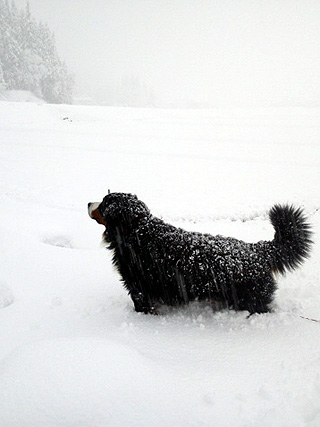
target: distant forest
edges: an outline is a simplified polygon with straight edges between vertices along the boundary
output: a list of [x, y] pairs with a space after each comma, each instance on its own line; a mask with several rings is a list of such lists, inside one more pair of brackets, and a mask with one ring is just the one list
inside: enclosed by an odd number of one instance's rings
[[55, 43], [54, 35], [45, 23], [37, 22], [31, 15], [29, 4], [27, 4], [25, 10], [19, 10], [13, 1], [9, 3], [8, 0], [0, 0], [0, 90], [27, 90], [39, 97], [50, 103], [72, 103], [72, 91], [74, 83], [72, 75], [68, 71], [65, 63], [59, 59]]

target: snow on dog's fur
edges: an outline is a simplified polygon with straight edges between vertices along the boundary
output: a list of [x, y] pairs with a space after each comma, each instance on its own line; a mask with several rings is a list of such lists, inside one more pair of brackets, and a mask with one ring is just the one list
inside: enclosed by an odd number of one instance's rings
[[273, 241], [262, 241], [255, 243], [247, 243], [233, 238], [187, 231], [175, 227], [152, 215], [146, 205], [134, 195], [123, 193], [110, 193], [99, 203], [88, 203], [89, 216], [105, 226], [104, 241], [113, 252], [113, 261], [121, 276], [125, 287], [132, 298], [136, 312], [155, 313], [159, 305], [177, 305], [196, 300], [207, 300], [220, 303], [236, 310], [247, 310], [251, 313], [261, 313], [269, 311], [276, 285], [274, 277], [276, 273], [281, 273], [296, 268], [309, 255], [311, 246], [311, 233], [310, 228], [301, 209], [286, 205], [276, 205], [269, 211], [269, 218], [275, 229], [275, 235]]

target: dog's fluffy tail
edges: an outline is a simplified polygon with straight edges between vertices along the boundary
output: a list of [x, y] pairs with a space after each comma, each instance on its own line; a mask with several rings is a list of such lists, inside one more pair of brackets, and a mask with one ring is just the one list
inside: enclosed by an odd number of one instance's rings
[[272, 242], [274, 247], [274, 251], [272, 263], [272, 269], [275, 271], [283, 274], [287, 268], [287, 270], [292, 270], [298, 266], [307, 258], [308, 258], [310, 253], [312, 242], [311, 238], [312, 234], [310, 225], [307, 221], [302, 209], [287, 205], [276, 205], [269, 211], [269, 218], [275, 230], [274, 240]]

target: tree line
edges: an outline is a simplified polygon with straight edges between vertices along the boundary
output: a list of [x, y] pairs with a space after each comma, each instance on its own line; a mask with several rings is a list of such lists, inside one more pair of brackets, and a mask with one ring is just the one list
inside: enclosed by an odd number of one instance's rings
[[72, 103], [73, 76], [68, 72], [66, 64], [60, 60], [56, 47], [54, 35], [50, 30], [47, 25], [40, 22], [39, 23], [32, 17], [28, 2], [24, 10], [19, 10], [13, 0], [10, 4], [8, 0], [0, 0], [0, 90], [27, 90], [39, 97], [50, 103]]

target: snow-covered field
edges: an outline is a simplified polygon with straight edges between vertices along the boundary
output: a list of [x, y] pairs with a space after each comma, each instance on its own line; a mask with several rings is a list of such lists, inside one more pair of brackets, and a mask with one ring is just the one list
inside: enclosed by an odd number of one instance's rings
[[[164, 110], [42, 105], [0, 102], [0, 226], [1, 230], [0, 311], [0, 427], [62, 427], [130, 426], [287, 427], [320, 426], [320, 324], [299, 316], [320, 319], [320, 241], [320, 109]], [[100, 200], [109, 190], [136, 193], [156, 215], [184, 228], [233, 236], [252, 242], [272, 238], [273, 231], [267, 219], [267, 210], [276, 202], [292, 203], [304, 207], [315, 231], [313, 256], [298, 270], [280, 278], [273, 313], [247, 318], [247, 313], [228, 311], [214, 312], [206, 305], [196, 304], [158, 316], [136, 314], [111, 265], [109, 253], [99, 247], [102, 228], [87, 216], [87, 202]]]

